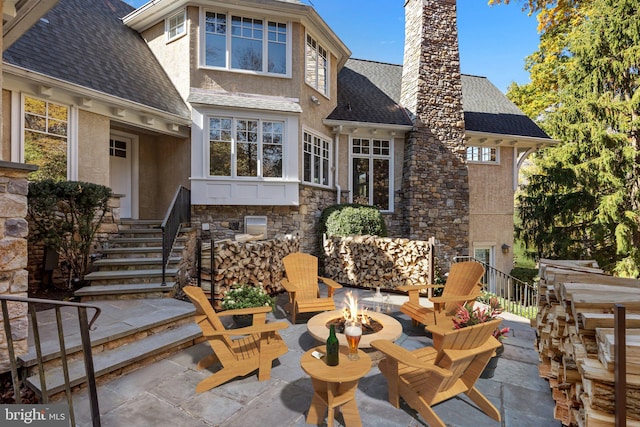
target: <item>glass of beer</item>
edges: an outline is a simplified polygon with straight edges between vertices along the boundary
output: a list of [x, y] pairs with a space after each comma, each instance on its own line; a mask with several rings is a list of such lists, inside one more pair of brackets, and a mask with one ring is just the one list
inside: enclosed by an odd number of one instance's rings
[[345, 321], [345, 327], [344, 332], [348, 345], [349, 352], [348, 353], [348, 358], [351, 360], [359, 360], [358, 350], [358, 346], [362, 335], [362, 326], [360, 322], [352, 320]]

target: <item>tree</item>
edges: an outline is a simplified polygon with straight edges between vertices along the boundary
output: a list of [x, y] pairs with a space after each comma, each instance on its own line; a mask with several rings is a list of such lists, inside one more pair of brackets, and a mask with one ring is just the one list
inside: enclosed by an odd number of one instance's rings
[[640, 177], [638, 135], [640, 96], [637, 92], [640, 81], [640, 24], [637, 19], [640, 8], [640, 0], [593, 0], [581, 5], [580, 18], [565, 35], [566, 46], [561, 68], [557, 74], [557, 98], [545, 109], [543, 127], [555, 138], [566, 142], [562, 146], [542, 152], [536, 162], [537, 169], [528, 177], [529, 185], [518, 198], [518, 209], [522, 217], [522, 227], [519, 231], [529, 246], [542, 256], [587, 256], [596, 258], [602, 266], [623, 275], [636, 277], [640, 275]]

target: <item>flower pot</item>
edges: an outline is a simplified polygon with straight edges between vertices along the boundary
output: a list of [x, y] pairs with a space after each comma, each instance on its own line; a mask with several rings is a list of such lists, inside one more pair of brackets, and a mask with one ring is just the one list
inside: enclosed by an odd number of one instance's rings
[[495, 371], [497, 367], [499, 358], [500, 358], [504, 351], [504, 345], [501, 344], [495, 351], [495, 355], [491, 357], [489, 361], [480, 376], [480, 378], [488, 379], [489, 378], [493, 378]]

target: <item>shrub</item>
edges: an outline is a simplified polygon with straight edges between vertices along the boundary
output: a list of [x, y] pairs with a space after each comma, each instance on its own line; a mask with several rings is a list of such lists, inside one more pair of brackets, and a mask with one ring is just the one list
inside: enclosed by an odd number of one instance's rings
[[41, 242], [48, 248], [54, 249], [65, 258], [69, 265], [74, 278], [83, 279], [88, 269], [91, 246], [97, 231], [105, 215], [111, 195], [111, 189], [101, 185], [83, 182], [43, 180], [31, 182], [29, 186], [28, 203], [28, 217], [33, 227], [33, 231], [28, 238], [33, 242]]
[[510, 275], [526, 283], [533, 285], [538, 274], [538, 269], [534, 268], [514, 267], [510, 273]]
[[380, 212], [376, 207], [354, 204], [343, 204], [330, 207], [324, 210], [321, 220], [321, 233], [338, 236], [373, 235], [383, 237], [387, 235], [386, 225]]
[[256, 287], [245, 284], [234, 284], [227, 292], [223, 298], [221, 305], [224, 310], [238, 309], [265, 306], [269, 306], [273, 309], [275, 309], [275, 298], [271, 296], [261, 287]]

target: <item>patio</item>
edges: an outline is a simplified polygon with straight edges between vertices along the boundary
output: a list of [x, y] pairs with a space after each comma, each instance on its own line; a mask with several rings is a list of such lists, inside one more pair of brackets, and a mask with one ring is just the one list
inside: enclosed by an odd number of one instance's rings
[[[303, 426], [313, 391], [310, 379], [299, 366], [302, 353], [319, 344], [307, 331], [306, 319], [311, 316], [301, 316], [297, 324], [280, 331], [290, 350], [273, 365], [270, 381], [258, 382], [256, 374], [229, 382], [202, 394], [195, 394], [196, 384], [210, 374], [206, 371], [195, 371], [196, 362], [211, 351], [207, 343], [202, 343], [147, 366], [98, 386], [98, 393], [102, 426], [232, 426], [245, 427], [254, 425], [271, 426]], [[534, 333], [528, 320], [505, 313], [505, 325], [512, 328], [494, 378], [478, 380], [477, 386], [501, 412], [502, 423], [494, 421], [472, 405], [468, 399], [457, 397], [435, 406], [435, 410], [447, 425], [463, 427], [501, 426], [562, 426], [553, 416], [554, 404], [548, 382], [538, 376], [538, 355], [533, 347]], [[375, 363], [368, 374], [360, 381], [356, 396], [363, 426], [426, 426], [425, 422], [404, 404], [400, 409], [395, 409], [387, 400], [387, 382], [375, 365], [376, 353], [369, 353]], [[412, 327], [410, 319], [397, 310], [404, 297], [393, 295], [391, 315], [400, 321], [404, 331], [396, 343], [410, 349], [432, 344], [420, 327]], [[73, 396], [77, 423], [81, 426], [91, 426], [88, 398], [84, 390]], [[288, 320], [282, 308], [287, 299], [286, 293], [278, 297], [277, 311], [269, 316], [279, 320]], [[346, 288], [342, 288], [335, 297], [336, 305], [341, 307]], [[362, 299], [370, 291], [358, 290]]]

